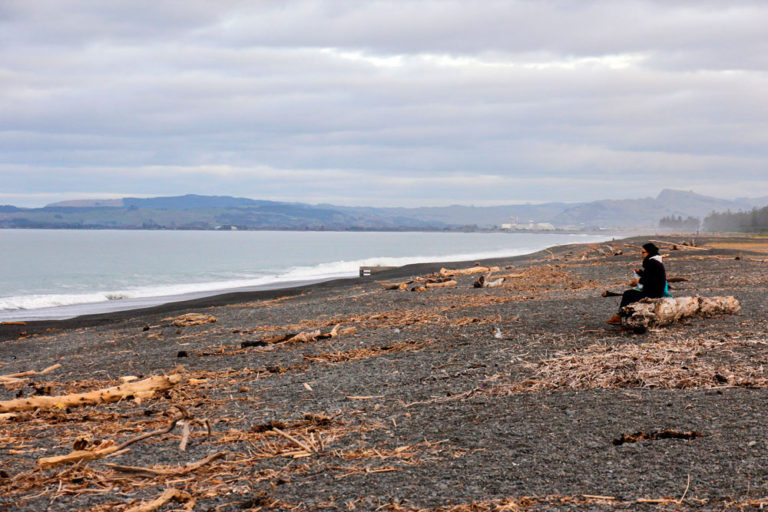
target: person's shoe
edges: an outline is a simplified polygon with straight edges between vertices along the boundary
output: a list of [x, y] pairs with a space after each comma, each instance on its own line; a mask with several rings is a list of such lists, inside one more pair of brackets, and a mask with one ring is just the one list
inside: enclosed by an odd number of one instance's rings
[[614, 314], [610, 319], [606, 320], [606, 323], [613, 325], [621, 325], [622, 323], [622, 317], [618, 314]]

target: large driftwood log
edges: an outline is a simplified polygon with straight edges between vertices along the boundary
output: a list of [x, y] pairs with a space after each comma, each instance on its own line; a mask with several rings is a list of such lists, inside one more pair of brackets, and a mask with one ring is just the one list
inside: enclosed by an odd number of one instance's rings
[[28, 398], [23, 398], [5, 401], [0, 401], [0, 413], [27, 411], [38, 409], [62, 408], [112, 402], [131, 396], [145, 398], [151, 397], [155, 392], [169, 389], [181, 381], [182, 377], [177, 374], [166, 376], [155, 376], [146, 379], [117, 386], [89, 392], [57, 396], [39, 396]]
[[635, 303], [630, 304], [621, 309], [624, 317], [624, 322], [628, 327], [638, 330], [642, 330], [649, 327], [666, 325], [694, 316], [709, 317], [721, 314], [734, 314], [741, 309], [738, 301], [732, 296], [724, 297], [684, 297], [651, 299], [647, 298]]
[[490, 272], [498, 272], [500, 267], [494, 267], [476, 266], [462, 269], [451, 269], [441, 268], [439, 274], [440, 276], [444, 277], [460, 275], [471, 275], [479, 273], [486, 274]]

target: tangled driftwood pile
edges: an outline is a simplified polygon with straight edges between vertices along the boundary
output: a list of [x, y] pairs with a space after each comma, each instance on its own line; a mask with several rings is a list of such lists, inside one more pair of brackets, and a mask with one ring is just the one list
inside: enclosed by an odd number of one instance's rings
[[196, 313], [189, 313], [176, 317], [164, 318], [163, 321], [170, 321], [175, 327], [182, 327], [207, 324], [217, 322], [217, 318], [212, 315]]
[[[768, 343], [762, 340], [722, 340], [685, 338], [674, 342], [665, 341], [621, 345], [599, 344], [593, 345], [576, 354], [567, 354], [528, 365], [535, 373], [530, 379], [507, 386], [497, 386], [494, 392], [523, 392], [558, 389], [615, 389], [636, 387], [668, 389], [701, 389], [727, 387], [768, 388], [768, 373], [765, 360], [761, 361], [743, 355], [742, 351], [757, 347], [765, 347]], [[709, 360], [707, 353], [728, 354], [728, 360]]]

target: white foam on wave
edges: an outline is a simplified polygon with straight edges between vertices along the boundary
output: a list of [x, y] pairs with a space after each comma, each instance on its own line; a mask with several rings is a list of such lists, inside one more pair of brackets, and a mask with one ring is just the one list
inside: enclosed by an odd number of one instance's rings
[[278, 277], [285, 280], [306, 279], [322, 279], [358, 276], [360, 266], [388, 266], [397, 267], [411, 264], [426, 263], [438, 261], [450, 262], [488, 259], [514, 256], [532, 252], [538, 249], [526, 248], [517, 248], [515, 249], [503, 249], [492, 251], [469, 253], [462, 253], [444, 256], [428, 256], [386, 257], [378, 257], [347, 261], [344, 260], [320, 264], [312, 266], [295, 267]]

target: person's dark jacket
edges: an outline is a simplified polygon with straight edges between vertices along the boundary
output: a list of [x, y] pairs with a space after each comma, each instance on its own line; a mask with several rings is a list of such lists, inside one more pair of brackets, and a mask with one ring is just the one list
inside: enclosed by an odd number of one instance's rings
[[651, 256], [645, 258], [642, 263], [643, 268], [638, 271], [640, 277], [639, 282], [642, 286], [643, 291], [645, 296], [653, 298], [658, 298], [664, 295], [666, 284], [666, 272], [660, 256]]

